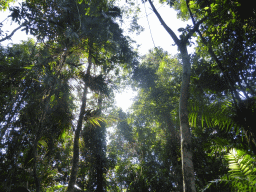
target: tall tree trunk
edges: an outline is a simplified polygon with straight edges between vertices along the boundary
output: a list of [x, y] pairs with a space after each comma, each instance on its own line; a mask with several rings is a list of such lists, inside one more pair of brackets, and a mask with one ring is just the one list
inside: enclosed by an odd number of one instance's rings
[[96, 170], [97, 174], [97, 185], [96, 192], [103, 192], [105, 191], [103, 185], [104, 187], [104, 179], [103, 170], [104, 168], [102, 164], [102, 158], [100, 154], [97, 154], [96, 158], [96, 162], [98, 166], [97, 166]]
[[[67, 192], [74, 192], [74, 188], [77, 176], [79, 160], [79, 141], [80, 133], [82, 128], [85, 111], [87, 99], [87, 90], [88, 92], [87, 84], [85, 83], [83, 92], [82, 103], [80, 110], [80, 113], [78, 121], [77, 126], [75, 133], [73, 149], [73, 154], [72, 167], [71, 174], [68, 186]], [[92, 49], [89, 47], [88, 66], [86, 75], [89, 77], [90, 75], [90, 71], [92, 63], [91, 60], [91, 53], [90, 49]]]
[[[101, 127], [97, 127], [97, 129], [100, 129], [99, 142], [97, 148], [98, 155], [97, 153], [96, 155], [97, 165], [98, 165], [96, 170], [97, 172], [97, 187], [96, 191], [99, 192], [104, 192], [106, 187], [105, 185], [104, 172], [104, 167], [103, 163], [105, 159], [105, 153], [103, 149], [106, 148], [105, 143], [103, 139], [104, 139], [105, 128], [105, 124], [104, 122], [100, 122]], [[99, 93], [98, 105], [99, 109], [99, 115], [103, 114], [102, 113], [102, 93]]]
[[183, 192], [196, 192], [194, 176], [194, 170], [192, 158], [191, 137], [189, 126], [188, 117], [188, 111], [187, 106], [189, 94], [189, 86], [191, 69], [190, 58], [188, 54], [186, 45], [188, 42], [188, 40], [198, 28], [203, 21], [203, 20], [199, 21], [189, 33], [185, 35], [179, 39], [173, 31], [165, 23], [153, 4], [151, 0], [148, 0], [151, 6], [153, 11], [159, 20], [162, 25], [172, 38], [177, 46], [180, 52], [182, 57], [183, 67], [182, 80], [181, 91], [179, 111], [180, 123], [181, 145], [182, 172], [183, 178]]
[[186, 192], [195, 192], [196, 190], [195, 185], [194, 174], [194, 170], [192, 158], [191, 136], [188, 118], [188, 111], [187, 107], [189, 94], [189, 84], [190, 80], [191, 70], [190, 58], [187, 52], [186, 44], [182, 44], [179, 47], [182, 57], [183, 66], [182, 81], [180, 97], [179, 110], [180, 125], [181, 141], [181, 154], [182, 164], [183, 186], [183, 191]]
[[[179, 154], [179, 150], [178, 146], [180, 145], [179, 135], [177, 133], [174, 125], [172, 119], [170, 112], [167, 111], [166, 118], [165, 122], [167, 123], [167, 127], [166, 131], [167, 131], [166, 135], [168, 140], [167, 146], [169, 150], [165, 152], [168, 154], [168, 159], [171, 159], [172, 167], [173, 170], [175, 175], [175, 181], [177, 188], [176, 190], [181, 191], [182, 191], [183, 188], [182, 179], [181, 163], [178, 159]], [[171, 166], [171, 165], [169, 163], [168, 168], [169, 170]], [[168, 163], [167, 161], [166, 163]]]
[[37, 174], [37, 158], [38, 154], [37, 156], [38, 152], [37, 150], [38, 142], [38, 138], [35, 138], [34, 144], [33, 155], [33, 176], [35, 180], [36, 190], [36, 192], [40, 192], [40, 180]]

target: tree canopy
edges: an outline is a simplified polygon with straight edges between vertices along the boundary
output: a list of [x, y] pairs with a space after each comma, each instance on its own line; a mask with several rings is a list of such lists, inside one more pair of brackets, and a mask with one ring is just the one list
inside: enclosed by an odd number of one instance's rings
[[[154, 14], [173, 40], [178, 49], [178, 53], [172, 55], [160, 47], [151, 48], [147, 54], [139, 57], [133, 46], [134, 42], [129, 36], [125, 36], [121, 24], [124, 14], [131, 14], [131, 29], [140, 30], [137, 20], [138, 9], [133, 1], [126, 1], [122, 7], [112, 0], [28, 0], [14, 4], [10, 1], [0, 1], [0, 11], [9, 11], [9, 19], [18, 26], [12, 31], [3, 31], [5, 20], [0, 25], [0, 43], [7, 42], [21, 29], [34, 37], [27, 40], [5, 46], [0, 44], [0, 140], [0, 191], [8, 192], [20, 190], [38, 192], [65, 191], [126, 192], [207, 191], [251, 191], [256, 188], [256, 135], [254, 119], [256, 118], [256, 82], [255, 53], [256, 43], [255, 34], [256, 10], [250, 4], [240, 0], [183, 0], [159, 1], [177, 12], [177, 16], [182, 21], [192, 20], [192, 25], [179, 29], [180, 36], [162, 17], [160, 10], [156, 9], [152, 0], [141, 1], [150, 5]], [[126, 85], [130, 86], [138, 92], [129, 111], [123, 111], [115, 105], [114, 92], [126, 89]], [[194, 52], [189, 54], [186, 48], [194, 43]]]

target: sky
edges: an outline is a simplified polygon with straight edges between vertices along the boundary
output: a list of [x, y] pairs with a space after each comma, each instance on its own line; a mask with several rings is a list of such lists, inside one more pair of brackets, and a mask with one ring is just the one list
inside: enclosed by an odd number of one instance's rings
[[[173, 46], [174, 42], [170, 36], [165, 30], [156, 16], [153, 12], [148, 2], [147, 1], [144, 8], [144, 4], [140, 4], [141, 13], [140, 14], [138, 23], [144, 28], [144, 31], [139, 35], [134, 37], [138, 44], [141, 44], [139, 51], [141, 54], [145, 54], [149, 51], [147, 50], [154, 48], [154, 44], [157, 48], [159, 46], [161, 47], [166, 51], [173, 55], [177, 53], [177, 46]], [[179, 19], [177, 19], [177, 14], [175, 10], [171, 8], [167, 5], [160, 4], [155, 1], [154, 4], [159, 13], [168, 26], [172, 29], [177, 36], [179, 36], [179, 34], [178, 29], [182, 27], [186, 27], [189, 22], [183, 22]], [[146, 16], [146, 15], [148, 15], [148, 21]]]
[[[138, 24], [144, 28], [144, 31], [137, 35], [132, 35], [132, 39], [134, 39], [140, 46], [138, 50], [141, 56], [147, 54], [149, 50], [154, 48], [154, 46], [158, 47], [162, 47], [166, 52], [167, 50], [169, 54], [174, 55], [178, 53], [177, 46], [173, 46], [174, 42], [170, 36], [165, 30], [156, 16], [153, 12], [148, 2], [144, 5], [140, 3], [140, 7], [141, 11], [139, 18]], [[160, 4], [155, 1], [154, 4], [159, 13], [168, 26], [174, 31], [177, 36], [179, 35], [178, 29], [182, 27], [186, 27], [188, 24], [192, 25], [192, 22], [183, 22], [177, 18], [177, 14], [175, 10], [165, 5]], [[121, 93], [116, 93], [116, 98], [117, 106], [122, 108], [124, 111], [128, 111], [133, 102], [133, 98], [138, 94], [130, 89], [126, 89], [126, 91]], [[193, 52], [193, 48], [188, 48], [189, 53]], [[146, 14], [148, 16], [148, 20], [147, 18]]]
[[[177, 52], [177, 46], [173, 46], [174, 42], [170, 36], [165, 30], [153, 12], [148, 2], [146, 2], [145, 7], [141, 2], [141, 0], [134, 0], [140, 7], [141, 13], [140, 11], [138, 23], [140, 25], [145, 29], [139, 35], [133, 34], [128, 34], [126, 30], [127, 26], [123, 25], [122, 26], [126, 34], [128, 35], [140, 45], [138, 51], [140, 55], [146, 54], [149, 50], [154, 48], [154, 46], [161, 47], [171, 55], [175, 55]], [[178, 37], [178, 28], [186, 27], [186, 25], [192, 23], [187, 22], [183, 22], [177, 18], [175, 10], [172, 9], [166, 5], [159, 4], [157, 1], [154, 1], [154, 5], [168, 26], [175, 32]], [[117, 106], [122, 108], [124, 111], [128, 111], [130, 106], [132, 105], [133, 99], [136, 95], [136, 92], [134, 92], [129, 88], [121, 93], [115, 93], [116, 98], [115, 98]], [[12, 36], [11, 40], [5, 41], [1, 44], [6, 45], [9, 43], [18, 43], [22, 40], [27, 40], [28, 37], [24, 31], [23, 32], [19, 31]], [[7, 17], [8, 13], [0, 12], [0, 23]], [[8, 22], [12, 24], [8, 26], [9, 33], [18, 26], [13, 23]], [[189, 53], [193, 51], [192, 48], [188, 48]], [[9, 17], [8, 21], [12, 20]]]

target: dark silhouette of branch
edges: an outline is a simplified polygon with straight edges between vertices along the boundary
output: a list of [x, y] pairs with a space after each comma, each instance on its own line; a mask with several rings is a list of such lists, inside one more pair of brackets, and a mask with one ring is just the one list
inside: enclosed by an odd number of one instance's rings
[[0, 38], [0, 42], [2, 42], [12, 37], [16, 31], [23, 27], [25, 24], [23, 24], [21, 25], [15, 29], [14, 29], [10, 35], [8, 35], [5, 37], [1, 39]]

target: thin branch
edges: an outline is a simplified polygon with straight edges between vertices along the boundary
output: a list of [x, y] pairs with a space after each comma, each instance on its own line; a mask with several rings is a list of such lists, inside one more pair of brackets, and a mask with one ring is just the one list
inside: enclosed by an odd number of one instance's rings
[[[189, 0], [186, 0], [187, 9], [188, 9], [190, 16], [192, 20], [194, 26], [194, 30], [198, 33], [203, 43], [208, 47], [208, 51], [211, 56], [215, 62], [216, 62], [223, 74], [230, 87], [232, 94], [233, 99], [236, 105], [235, 97], [240, 103], [240, 98], [237, 93], [235, 88], [232, 83], [234, 83], [233, 82], [230, 77], [226, 74], [225, 70], [221, 62], [217, 57], [212, 48], [211, 44], [207, 42], [207, 41], [202, 35], [202, 34], [199, 29], [199, 25], [197, 24], [201, 24], [207, 17], [206, 17], [201, 20], [196, 24], [195, 25], [195, 20], [189, 6]], [[195, 26], [198, 25], [197, 27]], [[234, 96], [233, 94], [234, 92]]]
[[191, 10], [189, 6], [189, 0], [186, 0], [187, 9], [188, 9], [192, 22], [194, 26], [195, 27], [191, 30], [190, 31], [185, 37], [184, 40], [185, 42], [192, 36], [194, 32], [199, 31], [198, 28], [199, 30], [199, 25], [203, 23], [207, 18], [208, 17], [205, 17], [198, 22], [196, 23]]
[[78, 16], [80, 24], [80, 25], [78, 30], [78, 32], [81, 27], [81, 18], [80, 13], [78, 8], [77, 1], [75, 0], [76, 6], [78, 12], [79, 18]]
[[4, 38], [0, 39], [0, 42], [4, 41], [12, 37], [16, 31], [23, 27], [25, 25], [23, 24], [21, 25], [12, 31], [12, 33]]
[[172, 29], [169, 28], [164, 21], [156, 9], [151, 0], [148, 0], [154, 13], [155, 13], [158, 18], [160, 22], [168, 33], [169, 33], [173, 40], [174, 40], [175, 44], [179, 45], [178, 46], [180, 45], [180, 41], [176, 35], [172, 30]]
[[1, 25], [5, 20], [9, 19], [7, 18], [11, 16], [6, 17], [2, 22], [0, 22]]
[[193, 25], [195, 26], [196, 25], [195, 22], [192, 12], [189, 6], [189, 0], [186, 0], [187, 9], [188, 9], [190, 16], [192, 20]]
[[145, 3], [144, 2], [144, 7], [147, 20], [150, 32], [152, 41], [155, 49], [155, 46], [156, 48], [155, 44], [152, 34], [149, 22], [148, 17], [148, 15], [146, 11]]

